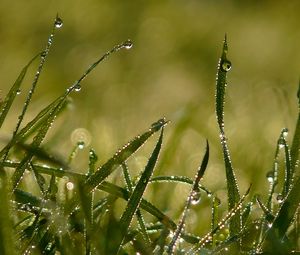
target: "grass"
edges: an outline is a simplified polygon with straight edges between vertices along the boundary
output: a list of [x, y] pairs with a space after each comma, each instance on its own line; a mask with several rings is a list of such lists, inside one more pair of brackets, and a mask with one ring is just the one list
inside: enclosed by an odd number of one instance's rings
[[[43, 141], [57, 117], [67, 108], [69, 94], [80, 91], [84, 80], [100, 63], [119, 50], [132, 48], [132, 42], [128, 40], [114, 47], [95, 62], [60, 96], [51, 102], [26, 124], [22, 125], [47, 57], [50, 52], [56, 32], [63, 26], [62, 19], [56, 17], [52, 30], [44, 50], [33, 58], [23, 69], [0, 106], [0, 127], [5, 122], [29, 68], [35, 61], [40, 60], [35, 76], [12, 135], [0, 152], [0, 196], [2, 204], [0, 208], [0, 254], [237, 254], [300, 254], [299, 230], [300, 224], [300, 176], [298, 166], [298, 159], [300, 139], [300, 117], [296, 122], [295, 133], [290, 147], [285, 136], [288, 132], [287, 128], [282, 129], [277, 142], [272, 170], [267, 175], [269, 190], [268, 194], [251, 195], [251, 183], [246, 191], [240, 192], [238, 183], [231, 159], [227, 138], [225, 134], [224, 112], [227, 84], [227, 76], [232, 64], [228, 59], [228, 43], [225, 37], [217, 71], [216, 92], [216, 116], [220, 137], [220, 145], [223, 155], [227, 187], [227, 200], [221, 201], [214, 192], [201, 184], [209, 161], [209, 140], [207, 143], [203, 158], [194, 179], [183, 176], [155, 176], [155, 168], [168, 167], [167, 163], [172, 161], [172, 148], [162, 152], [167, 119], [163, 118], [155, 122], [144, 132], [132, 139], [104, 163], [99, 166], [97, 153], [90, 147], [89, 162], [85, 170], [80, 173], [73, 171], [70, 164], [84, 143], [80, 139], [67, 159], [51, 154], [43, 146]], [[190, 189], [185, 204], [177, 204], [178, 208], [182, 208], [180, 216], [172, 220], [165, 211], [159, 210], [162, 206], [146, 199], [147, 189], [154, 184], [160, 187], [163, 182], [175, 183], [179, 185], [189, 185]], [[200, 225], [210, 220], [211, 226], [204, 235], [188, 232], [187, 223], [194, 206], [200, 203], [205, 193], [210, 201], [211, 215], [205, 219], [197, 218], [195, 224]], [[146, 164], [139, 176], [133, 176], [127, 161], [135, 156], [136, 152], [157, 133], [161, 133]], [[184, 117], [177, 129], [180, 133], [187, 127], [188, 119]], [[122, 171], [124, 180], [118, 174], [118, 180], [108, 179], [114, 171]], [[227, 202], [228, 211], [221, 218], [220, 203]], [[172, 136], [171, 141], [173, 146], [178, 146], [177, 136]], [[169, 199], [176, 201], [178, 194], [172, 194]], [[160, 165], [159, 154], [165, 163]]]

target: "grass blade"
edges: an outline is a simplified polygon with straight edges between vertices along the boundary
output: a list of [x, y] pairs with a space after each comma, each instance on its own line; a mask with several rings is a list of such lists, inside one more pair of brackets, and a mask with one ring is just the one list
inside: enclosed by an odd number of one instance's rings
[[[227, 82], [227, 73], [231, 68], [231, 62], [227, 58], [228, 48], [226, 34], [225, 36], [222, 54], [218, 64], [218, 68], [216, 86], [216, 115], [219, 128], [220, 132], [220, 136], [222, 148], [224, 159], [227, 183], [228, 201], [228, 206], [230, 210], [236, 206], [240, 199], [239, 189], [231, 161], [228, 147], [224, 129], [224, 110], [225, 98]], [[237, 234], [241, 231], [240, 219], [241, 217], [240, 212], [232, 218], [230, 224], [230, 230], [231, 234]]]
[[[138, 208], [136, 212], [137, 219], [141, 230], [141, 233], [147, 247], [150, 247], [151, 241], [149, 235], [147, 234], [147, 230], [145, 224], [144, 218], [139, 208]], [[123, 163], [122, 165], [123, 173], [127, 188], [130, 193], [134, 192], [133, 191], [133, 186], [130, 174], [129, 173], [128, 167], [126, 163]]]
[[160, 130], [163, 126], [167, 124], [167, 122], [165, 119], [161, 119], [156, 122], [152, 124], [148, 131], [138, 136], [128, 143], [121, 149], [110, 159], [103, 165], [97, 169], [97, 171], [87, 179], [86, 184], [87, 190], [88, 192], [92, 190], [102, 183], [112, 172], [124, 162], [134, 153], [156, 132]]
[[14, 235], [13, 236], [12, 226], [11, 215], [10, 206], [7, 194], [8, 194], [8, 184], [7, 179], [5, 173], [1, 171], [0, 174], [0, 202], [1, 200], [0, 212], [0, 254], [4, 254], [11, 255], [15, 254]]
[[195, 177], [194, 183], [189, 195], [179, 223], [172, 239], [168, 247], [168, 254], [172, 255], [175, 251], [177, 243], [182, 233], [184, 228], [185, 222], [188, 212], [188, 210], [190, 206], [193, 201], [198, 202], [198, 198], [200, 193], [199, 187], [199, 183], [204, 174], [205, 170], [206, 170], [209, 158], [209, 145], [207, 140], [206, 147], [206, 151], [204, 156], [200, 167], [199, 168]]
[[0, 107], [0, 128], [1, 128], [3, 123], [12, 104], [19, 90], [25, 76], [29, 67], [36, 58], [42, 54], [40, 53], [39, 53], [29, 61], [29, 63], [24, 67], [16, 80], [14, 84], [11, 88]]
[[120, 236], [116, 238], [118, 238], [119, 247], [115, 247], [120, 251], [122, 244], [122, 242], [125, 236], [133, 218], [133, 217], [137, 210], [141, 201], [143, 195], [153, 172], [158, 158], [162, 143], [163, 135], [163, 131], [164, 129], [162, 128], [160, 136], [158, 141], [151, 156], [150, 157], [148, 162], [136, 186], [131, 195], [127, 204], [127, 206], [120, 220], [120, 225], [119, 223], [120, 231]]

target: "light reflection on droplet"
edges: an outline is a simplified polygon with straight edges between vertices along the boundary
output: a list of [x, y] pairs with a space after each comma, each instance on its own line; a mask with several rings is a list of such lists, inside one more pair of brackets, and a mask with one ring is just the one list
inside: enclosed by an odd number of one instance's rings
[[66, 183], [66, 188], [69, 190], [73, 190], [74, 188], [74, 183], [69, 181], [69, 182]]

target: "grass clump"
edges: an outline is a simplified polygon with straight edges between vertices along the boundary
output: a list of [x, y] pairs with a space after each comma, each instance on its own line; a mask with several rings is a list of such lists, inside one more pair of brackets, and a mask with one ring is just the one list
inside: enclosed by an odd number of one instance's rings
[[[96, 151], [90, 148], [88, 169], [79, 173], [72, 171], [70, 163], [76, 155], [77, 148], [84, 146], [80, 140], [67, 161], [47, 152], [42, 145], [46, 136], [58, 115], [62, 113], [68, 103], [68, 95], [81, 89], [82, 82], [98, 64], [115, 52], [123, 48], [130, 49], [133, 44], [128, 40], [114, 47], [95, 62], [59, 97], [46, 106], [31, 120], [21, 128], [23, 120], [36, 88], [45, 62], [53, 43], [55, 32], [63, 26], [61, 18], [56, 17], [52, 30], [44, 50], [38, 54], [25, 66], [0, 106], [0, 127], [4, 123], [29, 68], [34, 61], [41, 59], [12, 136], [0, 152], [0, 197], [2, 204], [0, 208], [0, 254], [225, 254], [299, 254], [300, 175], [298, 168], [298, 162], [300, 130], [300, 119], [298, 118], [291, 149], [286, 139], [287, 129], [283, 129], [278, 138], [272, 171], [267, 174], [269, 185], [269, 194], [249, 197], [251, 186], [241, 195], [231, 159], [225, 131], [224, 118], [224, 107], [228, 72], [231, 68], [231, 63], [227, 57], [228, 51], [227, 38], [225, 38], [217, 72], [216, 93], [216, 115], [224, 161], [227, 185], [228, 210], [223, 218], [219, 218], [221, 201], [215, 194], [201, 184], [209, 161], [209, 141], [207, 143], [203, 158], [194, 179], [183, 176], [153, 176], [163, 145], [163, 135], [168, 121], [163, 118], [153, 123], [146, 131], [132, 139], [103, 164], [98, 167]], [[148, 186], [153, 184], [162, 185], [161, 182], [172, 182], [183, 185], [190, 185], [190, 191], [179, 219], [173, 220], [157, 206], [145, 199], [144, 194]], [[192, 206], [199, 203], [202, 193], [206, 193], [211, 202], [211, 227], [204, 236], [187, 232], [186, 224]], [[158, 140], [140, 176], [132, 176], [127, 160], [133, 156], [156, 133], [160, 133]], [[124, 178], [123, 183], [110, 181], [108, 177], [115, 171], [122, 171]], [[38, 192], [33, 192], [21, 184], [28, 179], [37, 187]], [[284, 160], [284, 175], [280, 175], [278, 165]], [[125, 200], [125, 209], [118, 205], [118, 200]], [[253, 208], [259, 209], [261, 215], [253, 214]], [[196, 224], [200, 225], [203, 219], [197, 218]], [[169, 199], [176, 199], [175, 195]]]

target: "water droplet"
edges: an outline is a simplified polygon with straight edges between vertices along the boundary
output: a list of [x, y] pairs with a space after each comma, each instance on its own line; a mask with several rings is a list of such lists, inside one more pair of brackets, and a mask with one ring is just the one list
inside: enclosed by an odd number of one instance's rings
[[19, 88], [16, 92], [17, 95], [20, 95], [21, 94], [21, 90]]
[[193, 190], [191, 196], [191, 204], [194, 205], [198, 204], [200, 202], [201, 198], [201, 193], [199, 189], [200, 188], [197, 188]]
[[284, 148], [285, 146], [285, 140], [283, 136], [281, 136], [278, 141], [278, 145], [280, 149]]
[[288, 136], [288, 132], [289, 132], [287, 128], [284, 128], [282, 131], [283, 138], [284, 136], [286, 138]]
[[66, 184], [66, 188], [69, 190], [73, 190], [74, 188], [74, 183], [72, 182], [67, 182]]
[[77, 144], [77, 145], [79, 149], [83, 149], [85, 146], [85, 142], [83, 141], [79, 141]]
[[284, 197], [280, 194], [278, 194], [276, 198], [276, 200], [279, 202], [277, 203], [282, 203], [284, 199]]
[[75, 85], [74, 88], [75, 91], [78, 92], [81, 90], [81, 85], [79, 83]]
[[128, 39], [128, 40], [123, 43], [123, 45], [125, 48], [126, 49], [131, 49], [133, 45], [132, 41]]
[[269, 183], [273, 183], [274, 181], [274, 172], [273, 171], [269, 171], [266, 175], [267, 179]]
[[228, 72], [230, 69], [231, 71], [231, 68], [232, 66], [230, 61], [229, 60], [225, 60], [221, 63], [221, 67], [223, 71]]
[[62, 19], [57, 16], [55, 22], [55, 27], [57, 28], [61, 28], [63, 26], [63, 22]]

